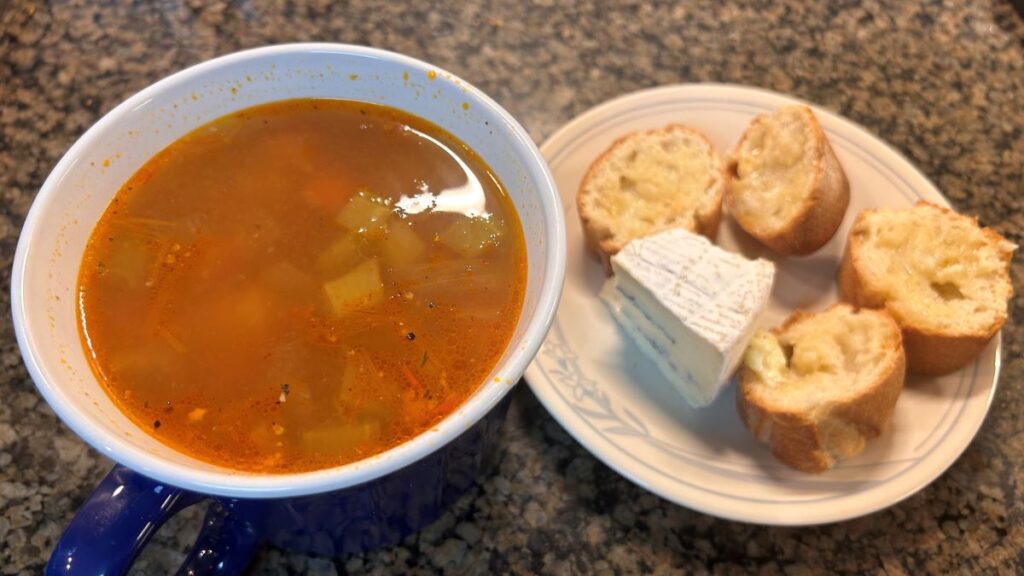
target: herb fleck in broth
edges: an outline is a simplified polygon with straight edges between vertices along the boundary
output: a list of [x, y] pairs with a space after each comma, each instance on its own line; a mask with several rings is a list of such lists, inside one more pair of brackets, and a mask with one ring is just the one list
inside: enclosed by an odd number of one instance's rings
[[124, 184], [93, 231], [79, 272], [79, 305], [83, 341], [94, 370], [111, 398], [136, 424], [175, 449], [205, 461], [241, 470], [272, 473], [311, 470], [344, 464], [377, 454], [439, 423], [481, 385], [511, 338], [522, 304], [526, 279], [525, 246], [520, 223], [505, 190], [483, 161], [451, 135], [427, 121], [390, 108], [352, 101], [299, 99], [253, 107], [204, 125], [161, 151]]

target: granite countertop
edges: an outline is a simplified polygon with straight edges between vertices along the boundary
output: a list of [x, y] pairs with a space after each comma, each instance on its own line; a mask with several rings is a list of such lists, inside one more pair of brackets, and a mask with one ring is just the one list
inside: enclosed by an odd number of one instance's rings
[[[111, 465], [64, 427], [40, 398], [22, 365], [9, 316], [10, 269], [19, 230], [38, 187], [64, 151], [99, 117], [133, 92], [178, 69], [241, 48], [302, 39], [348, 42], [387, 48], [431, 61], [473, 82], [512, 112], [539, 142], [575, 115], [606, 99], [642, 88], [680, 82], [735, 82], [791, 93], [846, 115], [892, 143], [926, 173], [961, 211], [974, 214], [1018, 244], [1024, 244], [1024, 17], [1006, 0], [898, 2], [688, 2], [670, 6], [652, 2], [466, 2], [432, 10], [427, 2], [376, 5], [358, 0], [340, 3], [162, 1], [152, 3], [6, 0], [0, 8], [0, 360], [0, 574], [38, 574], [63, 527]], [[1004, 334], [1004, 363], [999, 391], [980, 435], [951, 469], [926, 489], [885, 511], [844, 523], [805, 529], [768, 528], [723, 521], [671, 504], [630, 483], [592, 457], [551, 418], [523, 384], [517, 388], [502, 440], [499, 466], [437, 522], [393, 548], [337, 559], [303, 557], [267, 548], [251, 567], [254, 574], [419, 573], [719, 573], [804, 574], [834, 572], [909, 574], [947, 572], [1020, 574], [1024, 569], [1024, 268], [1019, 255], [1011, 268], [1016, 293]], [[178, 563], [196, 532], [200, 511], [194, 510], [166, 524], [134, 567], [138, 574], [168, 573]]]

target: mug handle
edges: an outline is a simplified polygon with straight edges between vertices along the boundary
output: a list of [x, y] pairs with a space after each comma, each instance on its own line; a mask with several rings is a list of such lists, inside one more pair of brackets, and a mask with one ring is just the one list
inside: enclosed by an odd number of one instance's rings
[[[71, 576], [103, 574], [109, 576], [125, 575], [137, 556], [150, 538], [165, 521], [181, 510], [204, 500], [204, 496], [158, 482], [119, 465], [115, 465], [78, 511], [62, 535], [49, 559], [45, 572], [47, 576]], [[251, 523], [234, 517], [231, 512], [232, 504], [213, 500], [197, 541], [178, 573], [191, 575], [210, 574], [239, 574], [247, 566], [259, 543], [257, 531]]]

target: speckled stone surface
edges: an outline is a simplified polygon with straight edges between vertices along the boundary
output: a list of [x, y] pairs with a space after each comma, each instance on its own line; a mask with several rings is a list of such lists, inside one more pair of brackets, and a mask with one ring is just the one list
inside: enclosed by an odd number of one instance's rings
[[[975, 214], [1017, 243], [1024, 243], [1024, 20], [1007, 1], [837, 2], [666, 3], [608, 2], [470, 2], [432, 9], [426, 3], [377, 5], [361, 2], [112, 2], [4, 0], [0, 8], [0, 393], [0, 574], [38, 574], [63, 527], [110, 465], [62, 425], [37, 394], [19, 358], [9, 314], [10, 267], [19, 230], [39, 185], [68, 146], [108, 109], [157, 78], [199, 61], [242, 48], [295, 40], [343, 41], [383, 47], [431, 61], [468, 79], [507, 107], [539, 141], [575, 115], [608, 98], [645, 87], [680, 82], [716, 81], [748, 84], [784, 91], [839, 111], [892, 143], [932, 178], [960, 210]], [[311, 558], [268, 549], [261, 552], [250, 570], [255, 574], [516, 573], [714, 573], [805, 574], [828, 573], [1024, 573], [1024, 267], [1019, 256], [1011, 268], [1016, 292], [1007, 326], [1000, 389], [981, 433], [960, 460], [929, 488], [886, 511], [841, 524], [805, 529], [766, 528], [718, 520], [671, 504], [629, 483], [593, 458], [550, 418], [524, 385], [519, 387], [506, 425], [499, 466], [438, 522], [393, 548], [345, 558]], [[167, 574], [183, 559], [201, 512], [195, 509], [166, 525], [134, 567], [137, 574]]]

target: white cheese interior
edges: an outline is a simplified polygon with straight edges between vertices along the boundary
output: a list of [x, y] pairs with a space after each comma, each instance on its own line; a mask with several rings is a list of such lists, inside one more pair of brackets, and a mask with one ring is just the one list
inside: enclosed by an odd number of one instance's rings
[[696, 407], [706, 406], [716, 398], [736, 368], [755, 327], [756, 320], [767, 304], [774, 276], [774, 265], [762, 260], [752, 261], [713, 246], [706, 238], [680, 229], [674, 229], [633, 241], [611, 259], [614, 273], [601, 292], [617, 320], [645, 354], [651, 357], [665, 376], [675, 385], [690, 404]]

